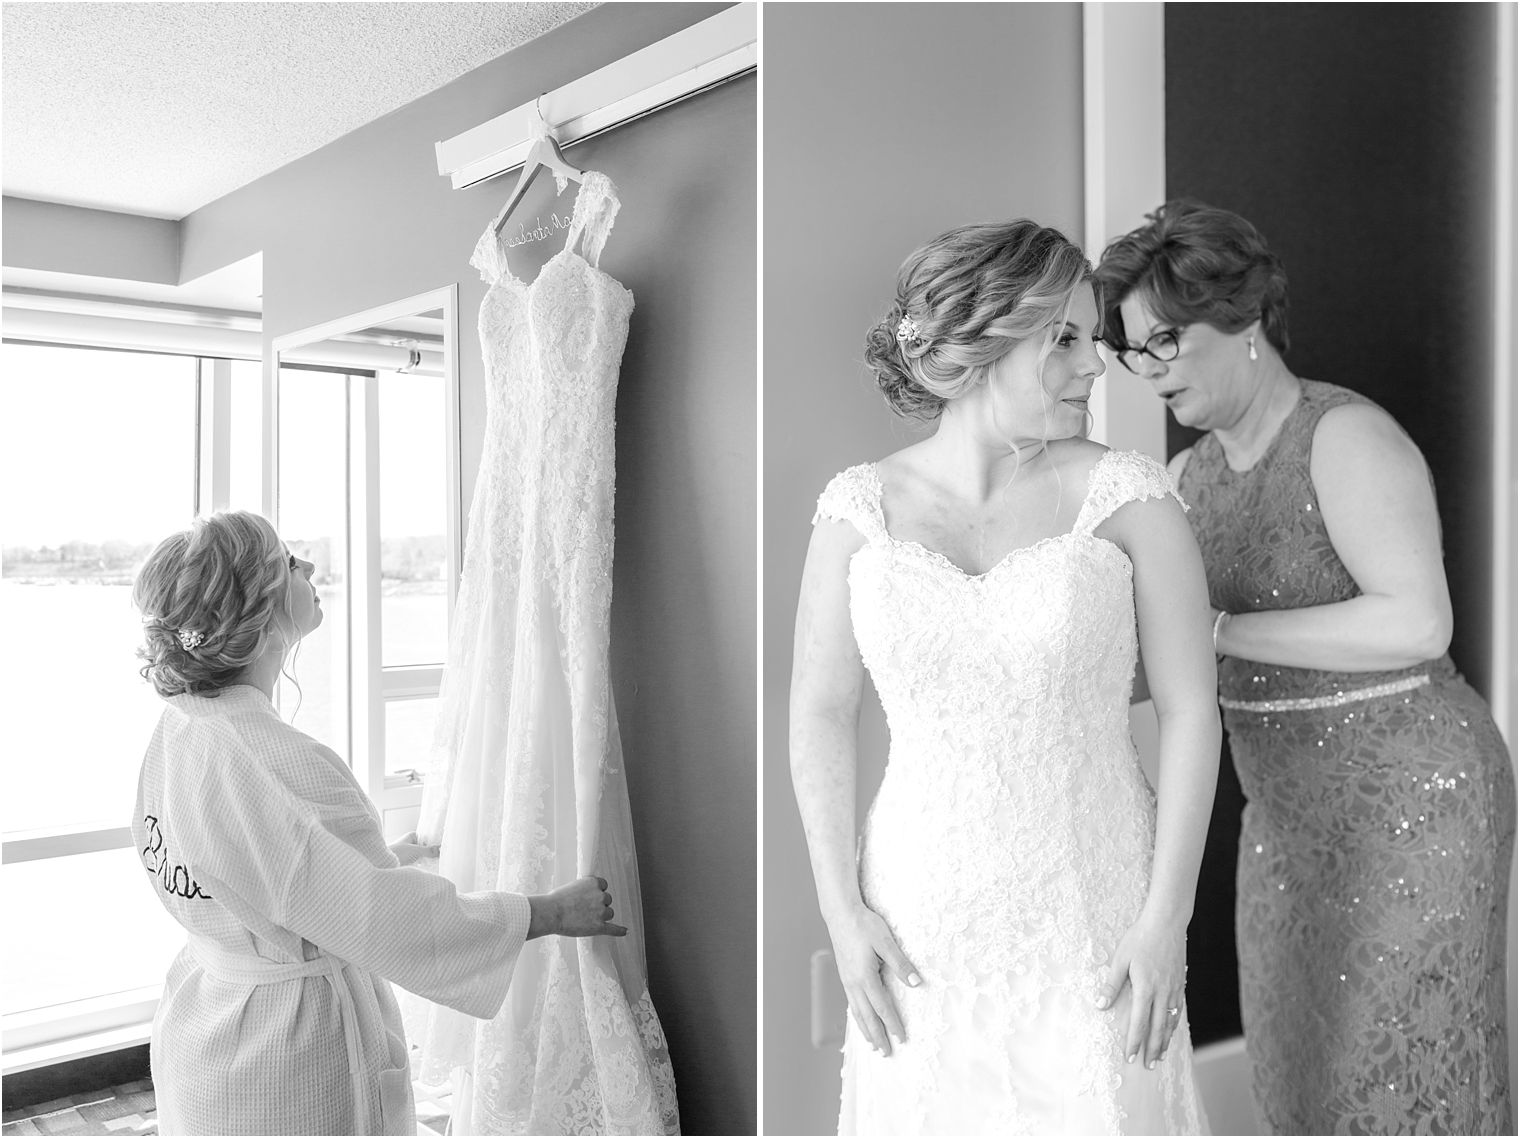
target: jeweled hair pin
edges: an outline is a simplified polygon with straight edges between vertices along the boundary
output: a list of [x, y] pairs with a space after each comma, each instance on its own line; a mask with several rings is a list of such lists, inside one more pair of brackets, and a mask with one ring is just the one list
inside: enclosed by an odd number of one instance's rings
[[198, 630], [190, 629], [179, 629], [176, 635], [183, 649], [190, 651], [201, 645], [205, 639], [204, 634]]
[[901, 319], [896, 330], [896, 338], [900, 345], [905, 344], [920, 345], [923, 341], [922, 331], [918, 323], [905, 314]]

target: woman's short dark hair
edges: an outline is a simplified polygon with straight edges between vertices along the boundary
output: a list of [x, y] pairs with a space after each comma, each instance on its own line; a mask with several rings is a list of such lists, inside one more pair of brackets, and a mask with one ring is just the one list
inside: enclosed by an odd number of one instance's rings
[[1159, 319], [1178, 326], [1203, 322], [1225, 333], [1238, 332], [1260, 317], [1264, 335], [1280, 354], [1289, 350], [1287, 280], [1283, 265], [1251, 222], [1234, 213], [1187, 199], [1170, 200], [1147, 217], [1147, 223], [1113, 242], [1105, 249], [1096, 273], [1103, 305], [1104, 341], [1117, 352], [1124, 349], [1127, 337], [1118, 307], [1125, 297], [1137, 292]]

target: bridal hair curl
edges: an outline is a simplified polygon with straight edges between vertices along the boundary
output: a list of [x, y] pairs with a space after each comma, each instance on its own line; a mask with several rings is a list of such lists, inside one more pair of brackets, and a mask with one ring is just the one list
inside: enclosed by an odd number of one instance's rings
[[[895, 301], [883, 319], [866, 334], [865, 357], [889, 406], [903, 417], [934, 420], [948, 403], [982, 381], [997, 362], [1020, 341], [1054, 325], [1066, 311], [1077, 288], [1093, 278], [1093, 270], [1078, 247], [1057, 230], [1023, 219], [1010, 222], [968, 225], [948, 231], [912, 253], [899, 269]], [[912, 335], [900, 335], [900, 328], [911, 328]]]
[[1287, 277], [1283, 264], [1253, 224], [1235, 213], [1188, 199], [1173, 199], [1147, 216], [1147, 223], [1116, 240], [1105, 249], [1096, 273], [1104, 306], [1105, 342], [1117, 352], [1125, 347], [1125, 331], [1118, 307], [1124, 298], [1136, 292], [1159, 319], [1178, 327], [1203, 322], [1224, 333], [1238, 333], [1260, 317], [1263, 334], [1281, 355], [1289, 348]]
[[293, 617], [289, 607], [290, 555], [269, 521], [247, 511], [226, 511], [197, 519], [190, 529], [174, 534], [160, 542], [139, 570], [134, 583], [133, 600], [141, 613], [145, 642], [136, 652], [145, 663], [140, 672], [164, 698], [185, 693], [216, 694], [264, 655], [274, 637], [287, 647], [295, 641]]

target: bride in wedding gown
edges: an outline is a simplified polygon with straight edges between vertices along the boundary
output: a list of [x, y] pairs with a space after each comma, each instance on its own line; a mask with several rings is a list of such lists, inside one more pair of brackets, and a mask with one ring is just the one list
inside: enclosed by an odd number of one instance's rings
[[[938, 421], [934, 434], [876, 463], [853, 466], [830, 481], [819, 501], [798, 607], [791, 704], [791, 767], [822, 909], [849, 1004], [840, 1134], [1200, 1133], [1205, 1125], [1194, 1084], [1184, 999], [1185, 937], [1214, 790], [1220, 733], [1207, 597], [1199, 552], [1164, 467], [1140, 453], [1111, 451], [1085, 439], [1087, 400], [1103, 366], [1090, 265], [1059, 232], [1022, 221], [954, 229], [918, 251], [901, 267], [895, 306], [868, 338], [867, 355], [889, 404], [900, 413]], [[855, 822], [856, 723], [868, 669], [892, 732], [888, 768], [857, 845]], [[1138, 650], [1160, 723], [1160, 788], [1147, 782], [1129, 734], [1127, 715]]]
[[633, 296], [597, 265], [620, 204], [605, 174], [583, 174], [565, 246], [529, 282], [514, 276], [494, 224], [482, 235], [471, 261], [489, 285], [478, 316], [488, 389], [484, 443], [440, 703], [436, 740], [417, 830], [424, 844], [441, 844], [439, 869], [463, 891], [526, 888], [527, 883], [592, 873], [607, 880], [628, 936], [583, 947], [535, 942], [521, 955], [505, 1007], [491, 1020], [479, 1021], [440, 1006], [409, 1007], [408, 1035], [422, 1040], [424, 1082], [455, 1080], [453, 1132], [491, 1134], [678, 1134], [675, 1086], [666, 1041], [647, 988], [636, 859], [608, 662], [613, 540], [614, 403]]

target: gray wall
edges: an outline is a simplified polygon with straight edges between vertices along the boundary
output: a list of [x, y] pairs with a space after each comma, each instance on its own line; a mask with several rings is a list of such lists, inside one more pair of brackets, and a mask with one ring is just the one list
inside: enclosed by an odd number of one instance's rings
[[172, 285], [179, 283], [179, 224], [173, 221], [6, 196], [4, 200], [3, 219], [4, 264], [8, 268], [38, 269], [84, 276], [112, 278]]
[[[613, 669], [640, 860], [652, 994], [670, 1041], [687, 1133], [753, 1133], [755, 1125], [755, 740], [755, 412], [756, 80], [750, 76], [569, 149], [571, 163], [606, 172], [619, 187], [622, 209], [600, 265], [632, 290], [636, 299], [618, 397], [617, 542], [613, 612]], [[474, 318], [486, 286], [466, 263], [476, 240], [512, 188], [511, 178], [456, 192], [435, 170], [434, 144], [709, 16], [725, 5], [633, 4], [600, 7], [441, 89], [190, 215], [184, 222], [184, 279], [263, 250], [266, 346], [275, 336], [458, 281], [461, 300], [462, 449], [468, 502], [481, 449], [484, 389]], [[520, 217], [567, 212], [570, 195], [554, 203], [551, 178], [536, 181]], [[560, 242], [515, 249], [514, 271], [529, 276]]]
[[[1028, 216], [1082, 238], [1081, 16], [1076, 4], [772, 4], [765, 10], [765, 262], [764, 799], [765, 805], [764, 986], [766, 1129], [771, 1134], [831, 1133], [838, 1115], [839, 1056], [809, 1045], [808, 961], [813, 950], [827, 947], [790, 782], [786, 742], [792, 631], [800, 574], [816, 497], [831, 476], [849, 465], [883, 456], [918, 436], [888, 412], [860, 360], [863, 335], [890, 303], [897, 266], [918, 245], [955, 224]], [[880, 778], [886, 734], [874, 696], [868, 696], [860, 767], [862, 811]]]

